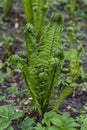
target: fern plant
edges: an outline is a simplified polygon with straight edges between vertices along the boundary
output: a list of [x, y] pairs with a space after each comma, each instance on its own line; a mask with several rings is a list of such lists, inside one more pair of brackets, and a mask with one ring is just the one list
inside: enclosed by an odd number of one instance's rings
[[54, 92], [54, 89], [57, 84], [61, 69], [62, 67], [64, 54], [63, 56], [63, 48], [61, 42], [61, 36], [63, 23], [63, 19], [61, 15], [55, 14], [53, 14], [51, 19], [47, 26], [45, 28], [42, 36], [39, 43], [37, 43], [33, 26], [31, 24], [27, 24], [25, 27], [24, 34], [25, 32], [26, 43], [28, 58], [28, 64], [26, 64], [24, 60], [16, 55], [11, 57], [11, 60], [13, 64], [18, 66], [21, 70], [23, 74], [27, 87], [30, 92], [33, 99], [34, 106], [37, 111], [38, 109], [39, 114], [41, 114], [45, 112], [48, 108], [49, 102]]
[[75, 34], [74, 36], [73, 29], [71, 28], [69, 28], [68, 33], [69, 31], [70, 41], [70, 51], [69, 52], [70, 56], [70, 60], [69, 58], [70, 62], [70, 79], [72, 82], [77, 80], [79, 76], [83, 79], [84, 79], [85, 74], [84, 76], [83, 65], [82, 67], [83, 62], [82, 62], [81, 58], [83, 55], [83, 50], [82, 43], [76, 43], [79, 44], [75, 49], [74, 44], [74, 43], [78, 42], [76, 40]]
[[6, 16], [10, 16], [12, 7], [13, 0], [8, 0], [10, 1], [6, 0], [3, 0], [3, 5], [5, 13]]
[[81, 59], [81, 58], [83, 54], [83, 49], [82, 44], [79, 44], [75, 49], [74, 44], [74, 43], [78, 42], [76, 41], [76, 37], [75, 36], [72, 28], [71, 27], [68, 29], [68, 33], [70, 38], [69, 37], [70, 41], [70, 49], [66, 52], [65, 52], [67, 55], [67, 59], [65, 55], [65, 60], [66, 58], [69, 62], [69, 67], [68, 71], [69, 71], [67, 75], [67, 82], [68, 80], [67, 86], [63, 86], [65, 87], [61, 90], [60, 96], [59, 94], [59, 99], [56, 103], [56, 105], [55, 105], [53, 110], [57, 110], [66, 97], [68, 97], [71, 93], [75, 92], [74, 91], [78, 86], [78, 85], [77, 81], [80, 76], [83, 80], [85, 78], [85, 74], [83, 68], [83, 63]]
[[[55, 87], [56, 86], [58, 85], [59, 79], [59, 78], [64, 61], [64, 52], [63, 47], [61, 43], [61, 37], [63, 25], [63, 19], [61, 15], [57, 14], [53, 14], [50, 21], [47, 26], [45, 26], [39, 41], [37, 40], [37, 36], [35, 32], [35, 29], [32, 24], [28, 23], [25, 27], [24, 34], [25, 34], [26, 44], [27, 51], [28, 63], [23, 59], [17, 55], [11, 57], [11, 59], [10, 59], [13, 65], [18, 67], [22, 72], [27, 88], [29, 91], [32, 97], [35, 110], [38, 111], [39, 115], [41, 115], [45, 113], [48, 110], [50, 101], [54, 93]], [[77, 50], [74, 50], [72, 47], [74, 40], [73, 34], [71, 30], [69, 30], [70, 40], [70, 50], [68, 55], [70, 55], [70, 65], [69, 77], [70, 79], [67, 87], [66, 87], [62, 89], [58, 99], [53, 108], [52, 107], [52, 111], [56, 111], [67, 96], [69, 96], [77, 87], [76, 79], [77, 81], [79, 74], [79, 72], [82, 72], [82, 63], [80, 59], [81, 57], [81, 52], [82, 48], [80, 45]], [[74, 53], [72, 52], [75, 51]], [[75, 72], [75, 76], [74, 74]]]
[[83, 122], [81, 126], [81, 130], [86, 130], [87, 128], [87, 116], [84, 120], [83, 118]]
[[22, 129], [20, 130], [34, 130], [34, 128], [36, 125], [36, 123], [34, 119], [32, 118], [28, 118], [26, 119], [19, 124], [18, 127]]
[[36, 32], [37, 37], [41, 31], [43, 23], [44, 23], [45, 18], [48, 4], [48, 1], [46, 0], [22, 0], [23, 10], [25, 14], [25, 19], [26, 17], [27, 22], [31, 23], [35, 28]]

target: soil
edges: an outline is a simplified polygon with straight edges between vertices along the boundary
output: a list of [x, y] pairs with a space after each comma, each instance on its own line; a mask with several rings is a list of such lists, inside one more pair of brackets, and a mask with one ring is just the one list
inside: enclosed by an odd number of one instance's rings
[[[8, 18], [4, 17], [4, 12], [2, 8], [0, 8], [0, 10], [2, 13], [0, 19], [0, 43], [4, 44], [2, 45], [0, 45], [0, 62], [4, 64], [9, 57], [13, 54], [17, 54], [21, 55], [25, 57], [26, 56], [21, 53], [25, 50], [24, 41], [24, 36], [23, 32], [24, 26], [26, 23], [24, 19], [23, 18], [22, 12], [20, 4], [20, 1], [15, 1], [16, 6], [12, 9], [12, 13], [10, 17], [10, 18], [6, 19]], [[15, 77], [13, 79], [12, 76], [7, 73], [7, 65], [4, 65], [0, 71], [7, 75], [4, 79], [3, 83], [0, 86], [0, 90], [2, 91], [2, 95], [3, 95], [7, 98], [4, 100], [0, 101], [0, 106], [3, 105], [7, 105], [11, 104], [15, 105], [17, 110], [22, 110], [26, 108], [29, 103], [28, 100], [27, 95], [26, 97], [25, 85], [23, 81], [23, 79], [20, 72], [17, 70], [13, 71], [12, 75]], [[71, 95], [66, 99], [64, 101], [61, 105], [60, 107], [60, 111], [64, 113], [69, 113], [74, 117], [76, 117], [79, 113], [80, 110], [84, 110], [84, 106], [87, 102], [87, 84], [84, 89], [84, 84], [83, 87], [78, 87], [72, 95]], [[83, 36], [83, 34], [87, 35], [87, 19], [80, 19], [80, 21], [79, 18], [76, 20], [80, 27], [81, 27], [79, 33], [82, 34], [82, 37], [78, 37], [78, 38], [82, 43], [84, 47], [85, 53], [86, 54], [82, 57], [83, 63], [84, 71], [87, 72], [87, 36]], [[19, 91], [18, 96], [17, 94], [13, 96], [11, 93], [7, 92], [7, 90], [5, 89], [12, 87], [10, 86], [14, 86], [17, 87]], [[67, 17], [67, 12], [64, 12], [63, 7], [57, 9], [59, 11], [64, 15], [65, 19], [65, 31], [68, 24], [69, 20]], [[9, 36], [13, 38], [11, 42], [12, 44], [12, 51], [9, 53], [7, 50], [7, 42], [8, 42], [6, 37], [10, 37]], [[72, 108], [77, 109], [78, 111], [78, 113], [74, 112]], [[52, 10], [50, 10], [48, 16], [51, 14]], [[17, 130], [19, 129], [15, 127], [17, 126], [14, 126], [15, 130]], [[19, 27], [16, 27], [17, 26]], [[32, 110], [32, 107], [31, 108]]]

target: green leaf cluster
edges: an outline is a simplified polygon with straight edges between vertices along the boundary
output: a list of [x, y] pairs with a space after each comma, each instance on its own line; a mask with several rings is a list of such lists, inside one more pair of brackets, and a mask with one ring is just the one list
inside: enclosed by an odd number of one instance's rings
[[[69, 59], [68, 57], [68, 59], [70, 63], [70, 78], [71, 82], [75, 82], [78, 78], [79, 76], [82, 77], [83, 80], [85, 76], [84, 74], [83, 67], [82, 68], [83, 63], [81, 59], [81, 58], [83, 55], [83, 48], [82, 43], [78, 42], [77, 42], [75, 34], [74, 36], [74, 32], [73, 28], [69, 27], [71, 28], [68, 28], [68, 32], [70, 39], [70, 48], [68, 52]], [[73, 47], [75, 46], [75, 43], [77, 43], [77, 47]]]
[[11, 125], [12, 121], [17, 119], [22, 116], [22, 112], [17, 112], [15, 111], [15, 107], [13, 106], [0, 106], [0, 130], [6, 130], [4, 129], [13, 130], [12, 126]]
[[83, 121], [83, 123], [81, 127], [81, 130], [86, 130], [87, 128], [87, 116]]
[[42, 123], [38, 123], [35, 129], [36, 130], [41, 130], [39, 129], [46, 130], [78, 130], [75, 128], [79, 126], [79, 124], [75, 122], [75, 121], [72, 117], [71, 118], [69, 114], [66, 114], [60, 115], [54, 112], [48, 112], [44, 114], [44, 120], [43, 118]]
[[35, 121], [33, 120], [35, 119], [29, 118], [26, 119], [19, 124], [18, 127], [22, 129], [20, 130], [34, 130], [34, 128], [36, 125]]

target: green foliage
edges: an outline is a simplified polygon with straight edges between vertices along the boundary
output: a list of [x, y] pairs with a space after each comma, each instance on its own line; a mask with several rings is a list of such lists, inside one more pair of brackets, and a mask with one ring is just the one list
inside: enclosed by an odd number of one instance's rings
[[65, 7], [66, 10], [68, 11], [70, 19], [71, 17], [72, 19], [75, 14], [76, 9], [77, 5], [77, 1], [75, 0], [69, 0], [69, 4], [68, 2], [67, 5]]
[[45, 19], [47, 7], [47, 2], [48, 4], [47, 0], [22, 0], [23, 9], [25, 14], [25, 19], [26, 17], [27, 22], [31, 23], [35, 28], [36, 32], [37, 37], [41, 31], [42, 27], [43, 24]]
[[[32, 97], [35, 110], [37, 110], [40, 115], [47, 111], [49, 104], [51, 98], [53, 97], [55, 88], [59, 83], [60, 77], [61, 72], [64, 61], [64, 52], [63, 47], [61, 43], [61, 38], [63, 22], [61, 15], [55, 14], [53, 14], [50, 21], [49, 21], [48, 25], [44, 27], [44, 30], [41, 37], [39, 43], [35, 34], [35, 30], [32, 24], [27, 24], [24, 31], [26, 43], [27, 51], [28, 62], [26, 64], [26, 61], [17, 55], [11, 57], [10, 60], [12, 64], [14, 67], [18, 67], [22, 72], [28, 90]], [[67, 73], [68, 78], [67, 79], [67, 86], [63, 86], [64, 88], [62, 89], [57, 102], [55, 104], [53, 108], [53, 111], [58, 110], [58, 109], [60, 105], [64, 100], [67, 96], [68, 96], [76, 89], [78, 85], [76, 81], [80, 75], [83, 79], [84, 77], [84, 71], [83, 71], [81, 58], [83, 50], [81, 43], [76, 49], [72, 47], [74, 46], [72, 45], [76, 42], [76, 38], [73, 32], [72, 33], [72, 28], [69, 28], [68, 31], [70, 39], [70, 50], [66, 52], [68, 56], [65, 57], [66, 60], [68, 60], [70, 65], [69, 66], [70, 68]]]
[[81, 130], [86, 130], [87, 128], [87, 116], [83, 121], [83, 123], [81, 127]]
[[[78, 43], [76, 40], [76, 38], [74, 34], [74, 32], [72, 28], [69, 28], [68, 31], [70, 39], [70, 48], [68, 56], [71, 58], [69, 58], [70, 64], [70, 78], [71, 82], [75, 82], [78, 78], [80, 75], [82, 78], [83, 80], [84, 78], [85, 74], [84, 76], [83, 65], [82, 67], [83, 62], [82, 62], [81, 58], [83, 55], [83, 50], [82, 43]], [[74, 47], [74, 44], [77, 43], [77, 47]]]
[[25, 62], [23, 59], [16, 55], [16, 56], [11, 57], [11, 60], [14, 66], [18, 66], [21, 70], [23, 74], [27, 87], [32, 96], [35, 109], [38, 110], [39, 114], [43, 113], [48, 110], [47, 109], [51, 98], [54, 93], [54, 89], [58, 82], [58, 77], [59, 77], [63, 62], [63, 56], [64, 58], [63, 50], [61, 42], [61, 34], [62, 30], [63, 22], [62, 16], [54, 13], [50, 21], [46, 27], [45, 26], [44, 32], [41, 38], [39, 43], [36, 42], [36, 39], [33, 26], [31, 24], [27, 24], [24, 31], [26, 40], [27, 51], [28, 53], [29, 65], [25, 63]]
[[22, 129], [20, 130], [34, 130], [34, 128], [36, 125], [35, 121], [31, 118], [28, 118], [26, 119], [19, 124], [18, 127]]
[[10, 16], [12, 7], [13, 0], [8, 0], [10, 1], [6, 0], [3, 0], [3, 5], [5, 13], [6, 16]]
[[[60, 73], [62, 62], [63, 56], [63, 52], [61, 44], [61, 33], [62, 25], [61, 20], [62, 20], [60, 16], [55, 16], [54, 14], [54, 17], [45, 29], [43, 36], [41, 39], [40, 44], [38, 45], [39, 47], [37, 48], [38, 52], [37, 53], [37, 57], [33, 55], [35, 55], [36, 54], [31, 55], [30, 62], [30, 73], [32, 77], [33, 78], [30, 80], [30, 84], [32, 84], [32, 87], [33, 89], [36, 84], [35, 92], [37, 99], [37, 103], [41, 105], [39, 106], [38, 107], [42, 110], [43, 114], [45, 110], [46, 111], [51, 97], [54, 92], [54, 89], [57, 84], [58, 80], [58, 77]], [[35, 83], [34, 80], [32, 82], [32, 79], [36, 79], [35, 80]], [[33, 70], [37, 71], [35, 72], [31, 71]], [[37, 104], [35, 104], [36, 108], [37, 106]], [[39, 92], [39, 96], [38, 94]], [[58, 22], [60, 23], [57, 23]], [[35, 62], [37, 63], [34, 63]], [[34, 78], [35, 77], [37, 78]], [[37, 87], [38, 86], [40, 87]]]
[[13, 86], [8, 88], [7, 87], [7, 91], [10, 93], [14, 96], [17, 94], [18, 94], [18, 88]]
[[0, 94], [0, 101], [1, 101], [5, 100], [5, 96], [1, 96]]
[[11, 125], [12, 121], [17, 119], [22, 116], [22, 112], [15, 112], [15, 107], [13, 106], [0, 106], [0, 130], [5, 130], [7, 128], [8, 129], [9, 127], [9, 130], [12, 130], [12, 126]]
[[69, 40], [70, 45], [70, 49], [69, 50], [65, 52], [65, 60], [69, 61], [69, 69], [67, 69], [68, 73], [67, 71], [65, 76], [67, 75], [64, 85], [62, 84], [63, 86], [61, 87], [65, 87], [61, 90], [60, 96], [59, 94], [59, 99], [56, 103], [54, 107], [54, 110], [57, 110], [62, 102], [63, 102], [64, 99], [72, 93], [73, 93], [73, 91], [77, 88], [78, 84], [77, 81], [80, 76], [83, 80], [85, 77], [85, 75], [82, 64], [83, 63], [81, 59], [81, 58], [83, 54], [83, 49], [82, 44], [79, 43], [75, 49], [74, 45], [75, 47], [75, 43], [77, 43], [76, 38], [76, 36], [75, 36], [72, 28], [70, 27], [68, 30], [69, 35], [70, 39], [69, 37], [70, 41]]
[[[67, 85], [63, 86], [64, 88], [62, 89], [58, 99], [53, 108], [54, 111], [58, 109], [60, 105], [66, 97], [70, 95], [77, 87], [78, 83], [77, 85], [76, 81], [80, 75], [81, 76], [83, 80], [84, 76], [84, 72], [82, 66], [82, 62], [80, 59], [82, 55], [82, 48], [81, 44], [75, 49], [72, 45], [76, 42], [76, 38], [73, 33], [71, 28], [68, 31], [70, 39], [70, 50], [66, 52], [68, 56], [68, 58], [64, 57], [64, 51], [63, 47], [61, 43], [61, 39], [63, 24], [63, 20], [62, 16], [57, 14], [53, 14], [50, 21], [48, 22], [47, 26], [42, 26], [44, 21], [45, 14], [47, 9], [47, 1], [45, 0], [41, 1], [36, 0], [32, 1], [33, 0], [28, 0], [26, 1], [22, 0], [23, 5], [27, 20], [29, 23], [25, 26], [24, 33], [26, 42], [27, 54], [28, 61], [24, 60], [20, 56], [16, 55], [11, 56], [10, 60], [13, 67], [15, 67], [19, 68], [22, 72], [28, 90], [33, 100], [34, 108], [40, 115], [47, 111], [50, 101], [52, 98], [54, 94], [55, 87], [58, 86], [60, 78], [62, 68], [64, 61], [64, 59], [69, 61], [69, 69], [67, 73]], [[76, 5], [76, 1], [74, 0], [75, 1], [71, 1], [70, 6], [71, 11], [70, 14], [72, 14], [75, 9]], [[73, 4], [73, 7], [71, 7], [71, 4]], [[42, 31], [43, 27], [45, 29]], [[39, 35], [40, 31], [42, 33]]]
[[0, 84], [2, 84], [4, 80], [5, 76], [5, 74], [1, 72], [0, 73]]
[[83, 0], [83, 2], [87, 7], [87, 0]]
[[81, 128], [81, 130], [86, 130], [87, 128], [87, 113], [86, 115], [87, 111], [87, 103], [86, 103], [83, 108], [84, 109], [79, 110], [79, 111], [75, 109], [74, 112], [75, 110], [75, 112], [80, 114], [81, 115], [76, 118], [76, 119], [79, 124], [80, 124]]
[[6, 52], [8, 56], [12, 55], [13, 51], [13, 38], [10, 36], [6, 36], [4, 35], [3, 37], [6, 43]]
[[27, 21], [33, 24], [34, 20], [33, 22], [33, 11], [32, 4], [32, 0], [22, 0], [23, 9], [25, 14], [25, 17]]
[[79, 125], [79, 123], [78, 125], [72, 117], [69, 116], [71, 115], [66, 114], [60, 115], [54, 112], [49, 112], [44, 114], [44, 118], [41, 123], [38, 123], [35, 129], [36, 130], [41, 130], [39, 129], [46, 130], [76, 130], [76, 127], [80, 126]]

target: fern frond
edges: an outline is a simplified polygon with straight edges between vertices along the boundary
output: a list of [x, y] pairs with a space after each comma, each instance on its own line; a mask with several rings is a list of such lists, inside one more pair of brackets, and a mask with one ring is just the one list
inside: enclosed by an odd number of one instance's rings
[[45, 17], [47, 9], [47, 4], [48, 6], [47, 2], [48, 4], [47, 0], [22, 0], [23, 9], [25, 14], [25, 19], [26, 17], [27, 22], [31, 23], [35, 28], [37, 37], [39, 37], [39, 33], [41, 32], [42, 26], [44, 22]]
[[53, 14], [53, 15], [50, 21], [46, 27], [45, 26], [44, 32], [41, 38], [39, 43], [37, 43], [36, 38], [36, 37], [33, 26], [31, 24], [27, 24], [25, 27], [24, 33], [25, 33], [26, 44], [28, 52], [29, 62], [29, 66], [24, 66], [22, 72], [24, 76], [25, 80], [27, 86], [30, 91], [31, 95], [33, 99], [34, 106], [39, 112], [39, 114], [44, 113], [45, 109], [46, 111], [51, 97], [54, 92], [53, 92], [55, 87], [57, 84], [58, 80], [58, 76], [59, 76], [63, 61], [63, 50], [61, 42], [61, 37], [63, 24], [63, 20], [61, 15], [57, 14]]
[[[45, 29], [44, 33], [37, 48], [37, 60], [35, 60], [35, 64], [30, 65], [29, 69], [30, 68], [32, 80], [31, 77], [29, 80], [33, 86], [35, 90], [36, 95], [40, 95], [38, 97], [38, 101], [42, 109], [43, 108], [44, 110], [44, 106], [46, 106], [48, 104], [52, 94], [55, 86], [56, 86], [57, 79], [60, 72], [62, 62], [60, 62], [64, 59], [61, 60], [61, 57], [59, 56], [59, 52], [63, 55], [62, 45], [61, 42], [61, 37], [63, 21], [61, 16], [57, 14], [52, 16], [51, 21]], [[55, 54], [55, 50], [58, 49], [56, 52], [58, 54]], [[34, 84], [33, 80], [37, 81]], [[31, 58], [34, 58], [34, 56], [32, 53], [33, 57]], [[60, 51], [61, 49], [62, 51]], [[31, 59], [30, 60], [31, 62]]]
[[[34, 58], [30, 58], [32, 55], [32, 54], [36, 52], [37, 44], [36, 40], [34, 27], [30, 24], [28, 24], [30, 23], [26, 24], [24, 31], [26, 43], [27, 53], [28, 51], [28, 59], [30, 64], [32, 62], [30, 61]], [[35, 58], [36, 58], [36, 57], [35, 56]], [[35, 60], [36, 59], [34, 59], [34, 60]]]
[[57, 111], [59, 107], [66, 97], [67, 97], [74, 92], [74, 91], [77, 87], [77, 84], [74, 84], [73, 82], [72, 86], [70, 86], [66, 88], [64, 88], [61, 92], [58, 100], [55, 105], [53, 109], [53, 111]]
[[77, 48], [76, 47], [75, 49], [73, 45], [76, 41], [77, 43], [76, 38], [74, 34], [74, 30], [70, 27], [68, 30], [69, 35], [70, 39], [70, 50], [69, 54], [70, 58], [69, 57], [70, 65], [70, 78], [71, 82], [72, 82], [78, 79], [79, 76], [81, 76], [82, 64], [81, 57], [83, 54], [83, 48], [81, 43]]
[[37, 36], [40, 32], [42, 28], [42, 26], [44, 22], [45, 18], [48, 5], [48, 1], [46, 0], [34, 0], [33, 5], [34, 14], [33, 12], [34, 16], [34, 25], [36, 30], [36, 34]]
[[[32, 85], [35, 85], [37, 82], [35, 77], [32, 77], [31, 72], [32, 74], [32, 70], [33, 69], [29, 70], [29, 67], [26, 63], [26, 61], [17, 55], [12, 55], [9, 60], [9, 62], [12, 67], [20, 69], [23, 75], [27, 88], [27, 89], [31, 95], [32, 96], [35, 107], [35, 109], [38, 109], [38, 111], [41, 115], [40, 103], [39, 105], [37, 98], [38, 100], [38, 95], [36, 95], [35, 86]], [[33, 84], [31, 84], [32, 81]]]
[[32, 23], [30, 24], [34, 24], [33, 11], [33, 5], [32, 7], [33, 0], [22, 0], [23, 10], [25, 14], [25, 17], [26, 21]]

